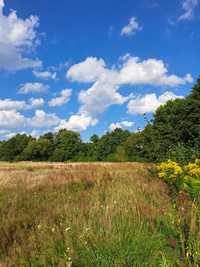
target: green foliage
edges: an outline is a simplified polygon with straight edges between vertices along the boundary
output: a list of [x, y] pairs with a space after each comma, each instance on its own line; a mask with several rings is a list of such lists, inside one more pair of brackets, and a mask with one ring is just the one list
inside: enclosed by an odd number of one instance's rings
[[83, 144], [82, 148], [82, 152], [80, 158], [81, 160], [86, 161], [84, 160], [89, 161], [98, 161], [98, 147], [100, 139], [96, 134], [94, 135], [92, 135], [90, 139], [90, 142], [88, 143]]
[[129, 131], [120, 129], [116, 129], [112, 132], [109, 132], [102, 136], [102, 138], [98, 141], [97, 152], [97, 159], [100, 160], [104, 160], [108, 158], [113, 154], [116, 152], [118, 146], [122, 145], [127, 139], [130, 135]]
[[1, 142], [0, 149], [0, 156], [1, 160], [6, 161], [20, 160], [22, 155], [23, 150], [25, 149], [29, 142], [30, 141], [32, 140], [32, 137], [28, 136], [24, 134], [17, 134], [17, 135], [11, 138], [6, 142]]
[[169, 149], [166, 154], [166, 158], [171, 160], [174, 161], [178, 162], [183, 165], [187, 164], [192, 161], [193, 161], [197, 158], [200, 158], [200, 151], [197, 147], [189, 146], [191, 145], [186, 145], [182, 143], [177, 143], [176, 145], [172, 145]]
[[[143, 140], [139, 143], [143, 142], [143, 158], [149, 161], [162, 161], [170, 157], [176, 157], [182, 161], [187, 159], [189, 150], [194, 156], [200, 152], [200, 84], [200, 78], [199, 78], [190, 95], [184, 99], [178, 99], [169, 101], [164, 105], [158, 108], [151, 123], [147, 125], [143, 132]], [[180, 159], [180, 149], [185, 154]], [[175, 155], [177, 151], [177, 156]]]
[[197, 82], [192, 89], [192, 92], [190, 96], [192, 99], [196, 99], [200, 100], [200, 75], [199, 78], [198, 77]]
[[137, 132], [139, 133], [132, 133], [127, 139], [124, 143], [123, 145], [125, 152], [125, 153], [127, 157], [130, 161], [143, 161], [143, 152], [144, 154], [143, 147], [143, 133], [141, 132]]
[[51, 160], [54, 161], [67, 161], [71, 160], [79, 154], [81, 150], [81, 142], [80, 135], [77, 133], [70, 131], [65, 130], [61, 130], [56, 134], [55, 139], [55, 149], [51, 157]]
[[116, 129], [115, 131], [107, 133], [100, 138], [96, 135], [92, 136], [89, 143], [83, 143], [80, 138], [79, 134], [75, 132], [66, 130], [61, 130], [55, 134], [51, 133], [47, 133], [42, 136], [38, 139], [35, 139], [29, 136], [23, 135], [17, 135], [9, 140], [0, 142], [0, 160], [8, 161], [19, 160], [46, 161], [64, 162], [65, 161], [96, 161], [101, 160], [110, 161], [125, 161], [127, 158], [125, 154], [125, 150], [123, 144], [127, 139], [130, 135], [130, 133], [121, 129]]
[[121, 146], [119, 146], [117, 147], [115, 155], [117, 163], [118, 162], [124, 162], [128, 160], [125, 149], [122, 144]]
[[22, 155], [22, 159], [26, 160], [39, 161], [44, 161], [49, 159], [52, 150], [51, 143], [48, 139], [42, 138], [37, 139], [39, 140], [31, 140], [28, 144], [24, 150]]

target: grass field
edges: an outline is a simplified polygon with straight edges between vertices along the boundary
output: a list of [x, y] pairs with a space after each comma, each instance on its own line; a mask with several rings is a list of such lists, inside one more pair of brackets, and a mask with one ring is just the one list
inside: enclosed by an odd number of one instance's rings
[[195, 218], [191, 202], [186, 196], [181, 195], [174, 200], [171, 195], [167, 186], [160, 180], [150, 174], [149, 170], [152, 166], [147, 164], [129, 163], [83, 163], [65, 164], [43, 163], [0, 163], [0, 266], [14, 266], [19, 267], [24, 266], [45, 267], [53, 266], [94, 267], [143, 267], [200, 266], [198, 262], [200, 250], [200, 228]]

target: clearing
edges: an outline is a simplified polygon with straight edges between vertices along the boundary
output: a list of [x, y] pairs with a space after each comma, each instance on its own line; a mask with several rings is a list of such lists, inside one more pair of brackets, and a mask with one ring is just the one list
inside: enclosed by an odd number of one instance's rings
[[162, 181], [150, 174], [151, 164], [129, 163], [27, 163], [3, 163], [0, 166], [0, 262], [1, 266], [32, 266], [36, 267], [47, 266], [101, 267], [166, 266], [194, 266], [189, 264], [187, 258], [184, 254], [184, 232], [181, 225], [183, 214], [176, 209], [168, 188]]

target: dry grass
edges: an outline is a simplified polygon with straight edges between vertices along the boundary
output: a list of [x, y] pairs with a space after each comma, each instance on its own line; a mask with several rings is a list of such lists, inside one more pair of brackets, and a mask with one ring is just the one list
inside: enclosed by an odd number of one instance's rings
[[151, 165], [135, 163], [72, 163], [65, 164], [49, 163], [4, 163], [0, 164], [0, 211], [2, 215], [0, 219], [0, 261], [5, 266], [31, 266], [35, 267], [48, 266], [98, 267], [164, 266], [193, 266], [184, 254], [183, 235], [180, 222], [183, 215], [179, 215], [169, 194], [168, 187], [158, 179], [151, 177], [148, 171]]
[[0, 164], [0, 187], [3, 188], [7, 187], [12, 187], [22, 183], [24, 187], [32, 187], [48, 183], [62, 184], [68, 181], [87, 178], [93, 180], [103, 173], [108, 173], [112, 175], [117, 172], [118, 175], [127, 171], [138, 172], [138, 170], [144, 171], [147, 165], [139, 163], [120, 163], [116, 164], [110, 163], [46, 163], [30, 162], [10, 163], [4, 162]]

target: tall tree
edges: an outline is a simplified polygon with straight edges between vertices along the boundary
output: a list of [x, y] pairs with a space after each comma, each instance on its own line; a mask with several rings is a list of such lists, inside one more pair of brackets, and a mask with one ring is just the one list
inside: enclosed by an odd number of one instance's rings
[[37, 140], [35, 139], [30, 141], [26, 147], [23, 152], [22, 157], [24, 160], [41, 161], [47, 161], [51, 155], [52, 151], [51, 148], [51, 144], [49, 140], [44, 138], [40, 138]]
[[126, 130], [123, 130], [118, 128], [111, 132], [107, 132], [106, 134], [102, 136], [98, 143], [97, 148], [97, 159], [100, 160], [109, 160], [110, 156], [116, 152], [118, 146], [125, 142], [130, 135], [130, 132]]
[[79, 134], [75, 132], [62, 129], [62, 130], [59, 131], [55, 137], [55, 143], [56, 149], [55, 149], [51, 158], [51, 160], [56, 161], [66, 161], [71, 160], [76, 157], [80, 153], [81, 149], [81, 141], [80, 136]]
[[15, 159], [20, 160], [23, 151], [29, 142], [33, 138], [30, 136], [25, 135], [27, 134], [17, 134], [17, 135], [2, 143], [0, 150], [0, 156], [1, 160], [10, 161], [17, 160]]

